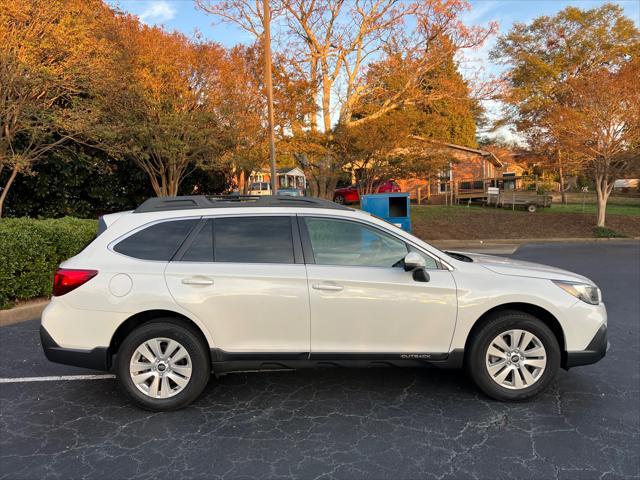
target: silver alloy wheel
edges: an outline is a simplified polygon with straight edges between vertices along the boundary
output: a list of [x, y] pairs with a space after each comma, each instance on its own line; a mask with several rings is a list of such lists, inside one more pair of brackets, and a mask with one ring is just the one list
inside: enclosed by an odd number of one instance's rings
[[145, 341], [137, 347], [132, 356], [130, 363], [130, 376], [135, 386], [148, 397], [163, 399], [171, 397], [181, 392], [188, 384], [192, 374], [192, 363], [188, 352], [181, 344], [174, 340], [167, 338], [154, 338]]
[[538, 337], [525, 330], [515, 329], [501, 333], [492, 340], [486, 352], [486, 367], [491, 378], [499, 385], [506, 388], [516, 390], [527, 388], [536, 383], [542, 376], [547, 364], [546, 350]]

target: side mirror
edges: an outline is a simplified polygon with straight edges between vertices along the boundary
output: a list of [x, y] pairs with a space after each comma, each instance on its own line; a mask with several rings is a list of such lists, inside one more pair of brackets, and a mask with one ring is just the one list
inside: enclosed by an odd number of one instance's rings
[[426, 268], [426, 263], [424, 259], [421, 255], [416, 252], [409, 252], [404, 258], [404, 267], [405, 271], [412, 271], [419, 268]]
[[416, 252], [409, 252], [404, 259], [404, 267], [405, 271], [411, 271], [415, 281], [424, 282], [428, 282], [430, 279], [429, 275], [426, 270], [426, 261], [421, 255]]

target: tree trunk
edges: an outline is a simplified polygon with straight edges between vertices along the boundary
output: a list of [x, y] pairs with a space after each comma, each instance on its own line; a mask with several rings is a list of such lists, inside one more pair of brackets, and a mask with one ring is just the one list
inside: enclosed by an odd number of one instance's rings
[[597, 206], [597, 227], [605, 227], [606, 215], [606, 209], [608, 198], [612, 189], [604, 175], [598, 175], [596, 178]]
[[562, 154], [560, 150], [558, 150], [558, 164], [559, 178], [561, 198], [561, 204], [567, 204], [567, 200], [566, 195], [564, 184], [564, 172]]
[[12, 170], [9, 178], [5, 184], [2, 191], [0, 195], [0, 219], [3, 214], [3, 208], [6, 197], [9, 189], [16, 177], [19, 170], [19, 164], [16, 163]]
[[271, 55], [271, 41], [270, 26], [271, 18], [269, 0], [263, 0], [263, 29], [264, 51], [264, 73], [268, 112], [268, 129], [271, 189], [271, 195], [277, 195], [278, 185], [276, 169], [276, 158], [274, 120], [273, 93]]
[[313, 197], [318, 197], [319, 195], [318, 179], [315, 175], [311, 174], [310, 178], [308, 183], [310, 191], [310, 195]]
[[168, 192], [168, 196], [177, 196], [178, 194], [180, 182], [181, 179], [179, 178], [178, 174], [174, 173], [172, 177], [171, 181], [169, 184]]
[[323, 91], [322, 96], [322, 110], [323, 122], [324, 134], [329, 135], [331, 131], [331, 114], [330, 110], [331, 94], [331, 84], [329, 80], [324, 76], [327, 75], [323, 73], [323, 77], [322, 88]]
[[[313, 100], [314, 106], [317, 104], [317, 99], [318, 95], [317, 88], [317, 58], [311, 54], [310, 65], [311, 93], [310, 93]], [[311, 132], [314, 133], [317, 131], [317, 112], [315, 108], [309, 115], [309, 124]]]
[[318, 197], [327, 199], [326, 179], [326, 175], [324, 172], [320, 172], [320, 174], [318, 180]]
[[335, 191], [338, 180], [338, 178], [334, 173], [328, 181], [327, 196], [328, 201], [329, 200], [333, 200], [333, 195]]
[[152, 188], [156, 196], [158, 197], [162, 196], [162, 191], [157, 179], [154, 174], [150, 173], [148, 173], [148, 174]]
[[247, 170], [242, 169], [240, 173], [240, 177], [241, 179], [239, 183], [241, 184], [241, 188], [239, 188], [239, 193], [246, 195], [249, 193], [250, 183], [250, 172]]

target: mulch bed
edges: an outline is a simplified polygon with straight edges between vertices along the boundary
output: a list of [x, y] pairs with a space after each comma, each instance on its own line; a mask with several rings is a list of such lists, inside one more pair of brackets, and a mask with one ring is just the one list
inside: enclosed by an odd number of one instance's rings
[[[583, 238], [592, 237], [596, 219], [593, 214], [561, 213], [544, 212], [544, 214], [479, 207], [413, 207], [412, 221], [414, 234], [426, 240], [471, 239], [565, 238]], [[607, 215], [606, 227], [630, 237], [640, 237], [640, 217], [634, 216]]]

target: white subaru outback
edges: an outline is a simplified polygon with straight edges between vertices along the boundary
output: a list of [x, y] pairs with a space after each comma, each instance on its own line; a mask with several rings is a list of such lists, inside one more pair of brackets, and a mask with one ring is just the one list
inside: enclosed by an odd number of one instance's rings
[[150, 198], [134, 211], [102, 216], [97, 238], [79, 254], [63, 263], [55, 275], [53, 297], [42, 316], [41, 337], [44, 351], [51, 361], [101, 370], [114, 370], [124, 391], [140, 406], [152, 410], [173, 410], [193, 402], [204, 389], [212, 372], [217, 375], [232, 371], [325, 366], [411, 366], [466, 367], [479, 389], [499, 400], [522, 400], [538, 394], [551, 383], [559, 369], [594, 363], [604, 356], [607, 349], [607, 315], [598, 287], [588, 278], [552, 267], [489, 256], [441, 251], [388, 223], [364, 212], [318, 199], [287, 197], [193, 197]]

